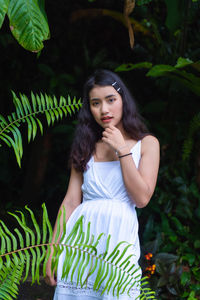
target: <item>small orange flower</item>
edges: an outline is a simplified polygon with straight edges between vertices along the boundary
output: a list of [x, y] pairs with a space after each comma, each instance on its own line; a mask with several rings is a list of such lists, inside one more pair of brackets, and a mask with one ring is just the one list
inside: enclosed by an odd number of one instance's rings
[[153, 275], [155, 273], [156, 265], [154, 263], [151, 267], [151, 274]]
[[148, 265], [145, 270], [146, 273], [147, 271], [147, 275], [146, 275], [149, 279], [151, 276], [152, 275], [155, 273], [156, 265], [155, 264], [151, 265]]
[[151, 253], [149, 253], [145, 255], [146, 260], [150, 260], [152, 258], [153, 254]]

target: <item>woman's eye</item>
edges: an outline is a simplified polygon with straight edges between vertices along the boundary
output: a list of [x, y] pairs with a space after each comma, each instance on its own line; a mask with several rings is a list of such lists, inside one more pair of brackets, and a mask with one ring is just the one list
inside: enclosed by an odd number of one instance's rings
[[115, 99], [114, 98], [110, 98], [109, 101], [111, 103], [115, 101]]
[[93, 102], [92, 105], [94, 106], [96, 106], [100, 103], [98, 102]]

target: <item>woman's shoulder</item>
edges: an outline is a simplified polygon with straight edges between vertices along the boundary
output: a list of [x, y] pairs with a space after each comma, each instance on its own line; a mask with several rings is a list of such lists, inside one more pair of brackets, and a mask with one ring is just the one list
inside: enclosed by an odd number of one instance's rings
[[153, 135], [149, 134], [147, 135], [141, 139], [141, 141], [143, 144], [146, 143], [154, 143], [157, 144], [155, 143], [159, 144], [159, 142], [158, 138], [157, 138]]
[[143, 153], [151, 149], [159, 150], [160, 146], [159, 141], [155, 136], [151, 135], [146, 135], [145, 137], [141, 139], [141, 143], [142, 151]]

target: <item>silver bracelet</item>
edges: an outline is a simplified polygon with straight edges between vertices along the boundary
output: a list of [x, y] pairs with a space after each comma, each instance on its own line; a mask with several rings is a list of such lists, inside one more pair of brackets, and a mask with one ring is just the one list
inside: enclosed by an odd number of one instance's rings
[[116, 155], [119, 156], [119, 151], [122, 149], [127, 147], [127, 145], [120, 147], [119, 149], [115, 151]]

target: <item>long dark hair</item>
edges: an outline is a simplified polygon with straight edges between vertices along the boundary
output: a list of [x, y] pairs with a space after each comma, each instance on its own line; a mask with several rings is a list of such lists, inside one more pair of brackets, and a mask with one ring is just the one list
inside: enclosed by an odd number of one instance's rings
[[136, 104], [134, 99], [125, 85], [118, 75], [108, 70], [101, 69], [95, 71], [88, 79], [85, 84], [83, 90], [83, 101], [82, 107], [78, 115], [78, 124], [76, 128], [75, 135], [71, 150], [70, 159], [70, 164], [78, 171], [82, 172], [86, 169], [86, 165], [95, 149], [95, 144], [101, 139], [103, 130], [104, 130], [101, 126], [97, 124], [92, 115], [90, 109], [89, 97], [89, 93], [94, 86], [113, 86], [117, 91], [121, 95], [123, 103], [123, 112], [122, 121], [123, 127], [125, 131], [131, 138], [135, 140], [139, 140], [149, 133], [148, 132], [147, 128], [137, 110]]

